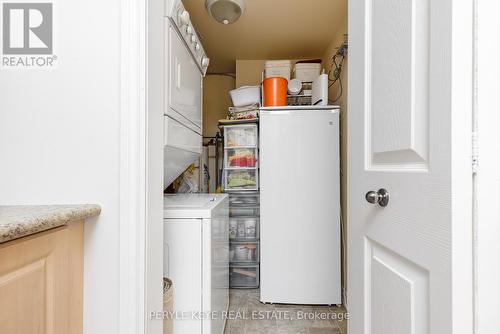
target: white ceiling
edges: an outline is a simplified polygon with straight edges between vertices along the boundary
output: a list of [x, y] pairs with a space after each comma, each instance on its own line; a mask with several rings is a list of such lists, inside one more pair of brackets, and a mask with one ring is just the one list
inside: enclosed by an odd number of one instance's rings
[[203, 46], [211, 60], [209, 72], [235, 72], [235, 59], [293, 59], [321, 57], [331, 41], [340, 22], [347, 14], [347, 0], [247, 0], [245, 11], [238, 21], [230, 25], [222, 25], [209, 16], [205, 9], [204, 0], [183, 0], [184, 5], [191, 15], [191, 19], [202, 41]]

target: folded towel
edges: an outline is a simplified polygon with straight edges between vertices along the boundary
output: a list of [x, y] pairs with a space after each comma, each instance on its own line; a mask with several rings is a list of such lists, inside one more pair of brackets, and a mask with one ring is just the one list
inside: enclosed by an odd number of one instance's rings
[[253, 110], [249, 111], [229, 113], [228, 118], [228, 119], [233, 120], [252, 119], [258, 118], [258, 110]]
[[254, 111], [258, 110], [260, 106], [260, 103], [256, 103], [251, 105], [240, 107], [229, 107], [229, 113], [231, 114], [243, 112]]

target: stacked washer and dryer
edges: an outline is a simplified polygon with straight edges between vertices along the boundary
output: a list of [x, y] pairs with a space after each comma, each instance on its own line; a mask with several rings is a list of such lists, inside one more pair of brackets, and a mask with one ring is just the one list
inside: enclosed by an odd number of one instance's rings
[[[222, 314], [228, 310], [229, 300], [229, 243], [229, 200], [226, 194], [176, 194], [164, 196], [164, 275], [173, 281], [173, 310], [182, 316], [173, 320], [173, 333], [223, 334], [225, 322]], [[165, 71], [164, 154], [164, 189], [199, 157], [202, 151], [202, 81], [207, 69], [209, 62], [199, 38], [181, 1], [167, 1], [165, 23]], [[205, 316], [214, 312], [216, 316]], [[192, 315], [184, 320], [185, 314]]]
[[201, 155], [202, 147], [202, 81], [208, 67], [209, 62], [199, 38], [181, 1], [176, 1], [165, 20], [165, 53], [166, 59], [165, 68], [166, 72], [165, 79], [164, 148], [164, 189], [177, 177], [195, 160]]

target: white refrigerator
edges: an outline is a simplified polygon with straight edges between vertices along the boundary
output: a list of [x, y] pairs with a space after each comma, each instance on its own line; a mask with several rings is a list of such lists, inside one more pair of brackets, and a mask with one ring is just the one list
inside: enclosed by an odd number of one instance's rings
[[261, 232], [261, 287], [260, 296], [261, 302], [270, 303], [299, 304], [341, 304], [341, 264], [340, 219], [339, 130], [339, 109], [335, 106], [286, 107], [262, 108], [260, 112]]

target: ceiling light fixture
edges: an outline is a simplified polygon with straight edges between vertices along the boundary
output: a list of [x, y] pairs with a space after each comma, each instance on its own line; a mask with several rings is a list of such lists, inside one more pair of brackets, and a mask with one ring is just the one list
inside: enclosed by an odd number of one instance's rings
[[238, 20], [243, 13], [245, 9], [245, 0], [205, 0], [205, 6], [208, 12], [214, 19], [220, 23], [227, 25], [233, 23]]

